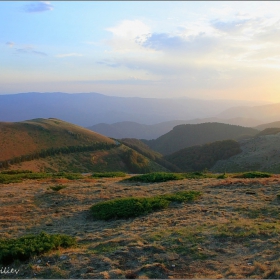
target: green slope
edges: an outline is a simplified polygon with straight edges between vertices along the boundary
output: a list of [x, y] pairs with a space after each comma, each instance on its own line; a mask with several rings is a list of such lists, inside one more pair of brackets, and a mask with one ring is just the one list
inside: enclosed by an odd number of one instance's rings
[[154, 140], [141, 140], [146, 144], [152, 149], [165, 155], [173, 153], [182, 149], [196, 145], [201, 145], [212, 142], [231, 139], [236, 140], [253, 137], [255, 135], [259, 132], [258, 130], [251, 128], [239, 126], [220, 123], [201, 123], [203, 124], [190, 125], [192, 124], [180, 125], [176, 126], [171, 131], [164, 135]]
[[227, 159], [237, 154], [241, 153], [240, 144], [233, 140], [225, 140], [223, 141], [218, 141], [200, 146], [194, 146], [183, 149], [165, 157], [165, 159], [174, 164], [180, 167], [184, 172], [201, 171], [205, 169], [209, 169], [219, 160]]

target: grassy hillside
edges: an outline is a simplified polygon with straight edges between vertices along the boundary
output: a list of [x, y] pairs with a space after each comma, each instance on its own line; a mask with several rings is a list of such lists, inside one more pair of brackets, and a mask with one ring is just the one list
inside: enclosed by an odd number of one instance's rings
[[255, 171], [259, 171], [276, 173], [280, 173], [280, 133], [260, 136], [251, 139], [240, 141], [242, 152], [226, 160], [221, 160], [216, 163], [211, 169], [212, 171], [217, 172], [241, 172], [254, 170]]
[[267, 123], [259, 125], [253, 128], [263, 131], [261, 130], [263, 130], [267, 128], [280, 128], [280, 121], [276, 121], [276, 122]]
[[1, 147], [0, 164], [2, 168], [18, 169], [17, 168], [36, 171], [54, 172], [58, 171], [69, 172], [89, 172], [94, 171], [98, 172], [107, 171], [122, 171], [130, 173], [143, 173], [157, 171], [169, 171], [155, 162], [134, 150], [111, 139], [84, 128], [56, 119], [37, 119], [28, 121], [12, 123], [0, 123], [0, 129]]
[[231, 139], [236, 140], [251, 137], [257, 134], [258, 130], [250, 128], [239, 126], [220, 123], [205, 123], [193, 125], [189, 124], [183, 125], [179, 125], [173, 128], [173, 130], [162, 136], [154, 140], [147, 141], [146, 139], [142, 141], [152, 149], [161, 153], [165, 155], [173, 153], [182, 149], [196, 145], [201, 145], [212, 142]]
[[272, 128], [267, 128], [263, 130], [256, 135], [256, 137], [261, 136], [267, 135], [271, 135], [276, 134], [280, 132], [280, 127], [274, 127]]
[[181, 150], [165, 157], [165, 159], [178, 166], [185, 172], [198, 171], [203, 171], [204, 169], [208, 169], [212, 167], [218, 160], [227, 159], [241, 152], [240, 145], [239, 143], [233, 140], [225, 140], [223, 141], [218, 141], [200, 146], [194, 146], [187, 148]]
[[58, 148], [68, 146], [77, 146], [90, 145], [94, 143], [104, 143], [113, 144], [116, 142], [109, 138], [84, 128], [56, 119], [37, 119], [20, 122], [0, 122], [0, 130], [1, 148], [0, 161], [8, 160], [12, 158], [37, 152], [51, 148]]
[[122, 143], [138, 152], [144, 156], [164, 167], [171, 171], [180, 172], [182, 171], [181, 168], [175, 165], [163, 158], [163, 156], [159, 153], [151, 149], [145, 144], [141, 141], [137, 139], [130, 138], [120, 139], [121, 143]]

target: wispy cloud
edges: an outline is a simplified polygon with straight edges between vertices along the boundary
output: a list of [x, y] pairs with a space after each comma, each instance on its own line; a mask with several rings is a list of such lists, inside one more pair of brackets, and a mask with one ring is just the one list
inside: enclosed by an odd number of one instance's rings
[[47, 56], [47, 54], [46, 53], [35, 50], [34, 48], [30, 46], [25, 46], [27, 47], [17, 48], [16, 47], [16, 52], [22, 54], [30, 54], [42, 56]]
[[6, 42], [6, 45], [12, 48], [13, 46], [14, 48], [15, 43], [10, 41]]
[[65, 54], [59, 54], [55, 56], [59, 58], [70, 57], [80, 57], [84, 55], [77, 53], [67, 53]]
[[107, 80], [93, 80], [79, 81], [75, 81], [75, 83], [94, 84], [98, 84], [115, 85], [150, 85], [156, 83], [157, 83], [157, 81], [151, 80], [146, 80], [140, 79], [133, 77], [126, 79]]
[[38, 2], [33, 2], [29, 4], [24, 6], [24, 11], [28, 13], [36, 13], [48, 11], [53, 10], [53, 6], [47, 1], [36, 1]]

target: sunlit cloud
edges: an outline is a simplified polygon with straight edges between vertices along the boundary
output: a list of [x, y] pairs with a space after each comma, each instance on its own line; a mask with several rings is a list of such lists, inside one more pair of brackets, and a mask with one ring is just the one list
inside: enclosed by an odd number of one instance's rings
[[138, 20], [125, 20], [120, 23], [114, 27], [106, 28], [107, 31], [111, 32], [112, 38], [104, 43], [109, 45], [114, 51], [123, 52], [134, 51], [138, 51], [142, 48], [138, 43], [144, 41], [146, 36], [150, 33], [150, 27], [144, 23]]
[[25, 12], [30, 13], [35, 13], [49, 11], [53, 10], [53, 6], [47, 1], [39, 1], [35, 2], [32, 2], [24, 7]]
[[59, 58], [70, 57], [80, 57], [84, 55], [77, 53], [67, 53], [65, 54], [59, 54], [55, 56]]

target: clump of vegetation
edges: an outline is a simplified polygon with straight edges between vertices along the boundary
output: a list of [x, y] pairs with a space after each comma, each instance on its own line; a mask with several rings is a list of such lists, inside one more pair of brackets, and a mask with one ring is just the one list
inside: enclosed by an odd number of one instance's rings
[[125, 177], [126, 175], [126, 173], [122, 172], [95, 172], [97, 173], [93, 173], [91, 177], [96, 178], [108, 178], [121, 177]]
[[186, 192], [179, 192], [172, 194], [168, 194], [157, 196], [145, 198], [146, 197], [136, 197], [116, 199], [108, 201], [102, 202], [97, 203], [91, 207], [91, 212], [94, 217], [98, 219], [107, 220], [114, 218], [126, 218], [135, 217], [153, 212], [154, 211], [166, 208], [169, 206], [170, 202], [179, 202], [192, 201], [199, 197], [201, 194], [200, 192], [192, 191]]
[[30, 173], [34, 173], [30, 170], [5, 170], [7, 171], [2, 171], [1, 174], [17, 174]]
[[72, 237], [67, 235], [59, 234], [49, 234], [42, 232], [38, 235], [29, 235], [14, 239], [0, 239], [0, 263], [7, 264], [12, 262], [16, 260], [27, 260], [32, 256], [37, 255], [53, 250], [57, 249], [60, 247], [67, 248], [76, 245], [76, 240]]
[[177, 180], [184, 179], [184, 175], [183, 177], [182, 174], [178, 173], [174, 173], [158, 172], [153, 172], [155, 173], [150, 173], [142, 175], [139, 175], [133, 176], [125, 180], [131, 181], [144, 182], [163, 182], [171, 180]]
[[57, 178], [65, 178], [71, 180], [83, 179], [82, 178], [84, 177], [79, 173], [71, 173], [61, 172], [57, 172], [59, 173], [55, 173], [51, 176]]
[[224, 173], [222, 174], [217, 176], [217, 179], [223, 179], [227, 178], [227, 177], [226, 173]]
[[0, 176], [0, 183], [11, 183], [20, 182], [25, 179], [39, 179], [51, 177], [51, 174], [43, 173], [10, 173], [12, 174], [6, 173], [1, 173]]
[[150, 173], [142, 175], [137, 175], [126, 179], [124, 180], [131, 181], [142, 182], [147, 183], [164, 182], [172, 180], [193, 179], [207, 178], [211, 178], [215, 177], [213, 174], [204, 172], [200, 172], [180, 173], [175, 173], [157, 172], [153, 172], [155, 173]]
[[255, 171], [251, 171], [253, 172], [247, 172], [240, 174], [239, 174], [233, 177], [240, 178], [267, 178], [272, 176], [272, 174], [271, 173], [261, 172]]
[[64, 185], [60, 185], [62, 184], [58, 185], [49, 187], [54, 191], [60, 191], [60, 190], [65, 188], [68, 186]]
[[26, 171], [14, 170], [16, 171], [5, 171], [5, 173], [1, 172], [0, 175], [0, 183], [11, 183], [20, 182], [25, 179], [35, 179], [54, 178], [65, 178], [70, 180], [74, 180], [83, 178], [83, 176], [79, 173], [67, 173], [63, 172], [53, 173], [38, 173]]

